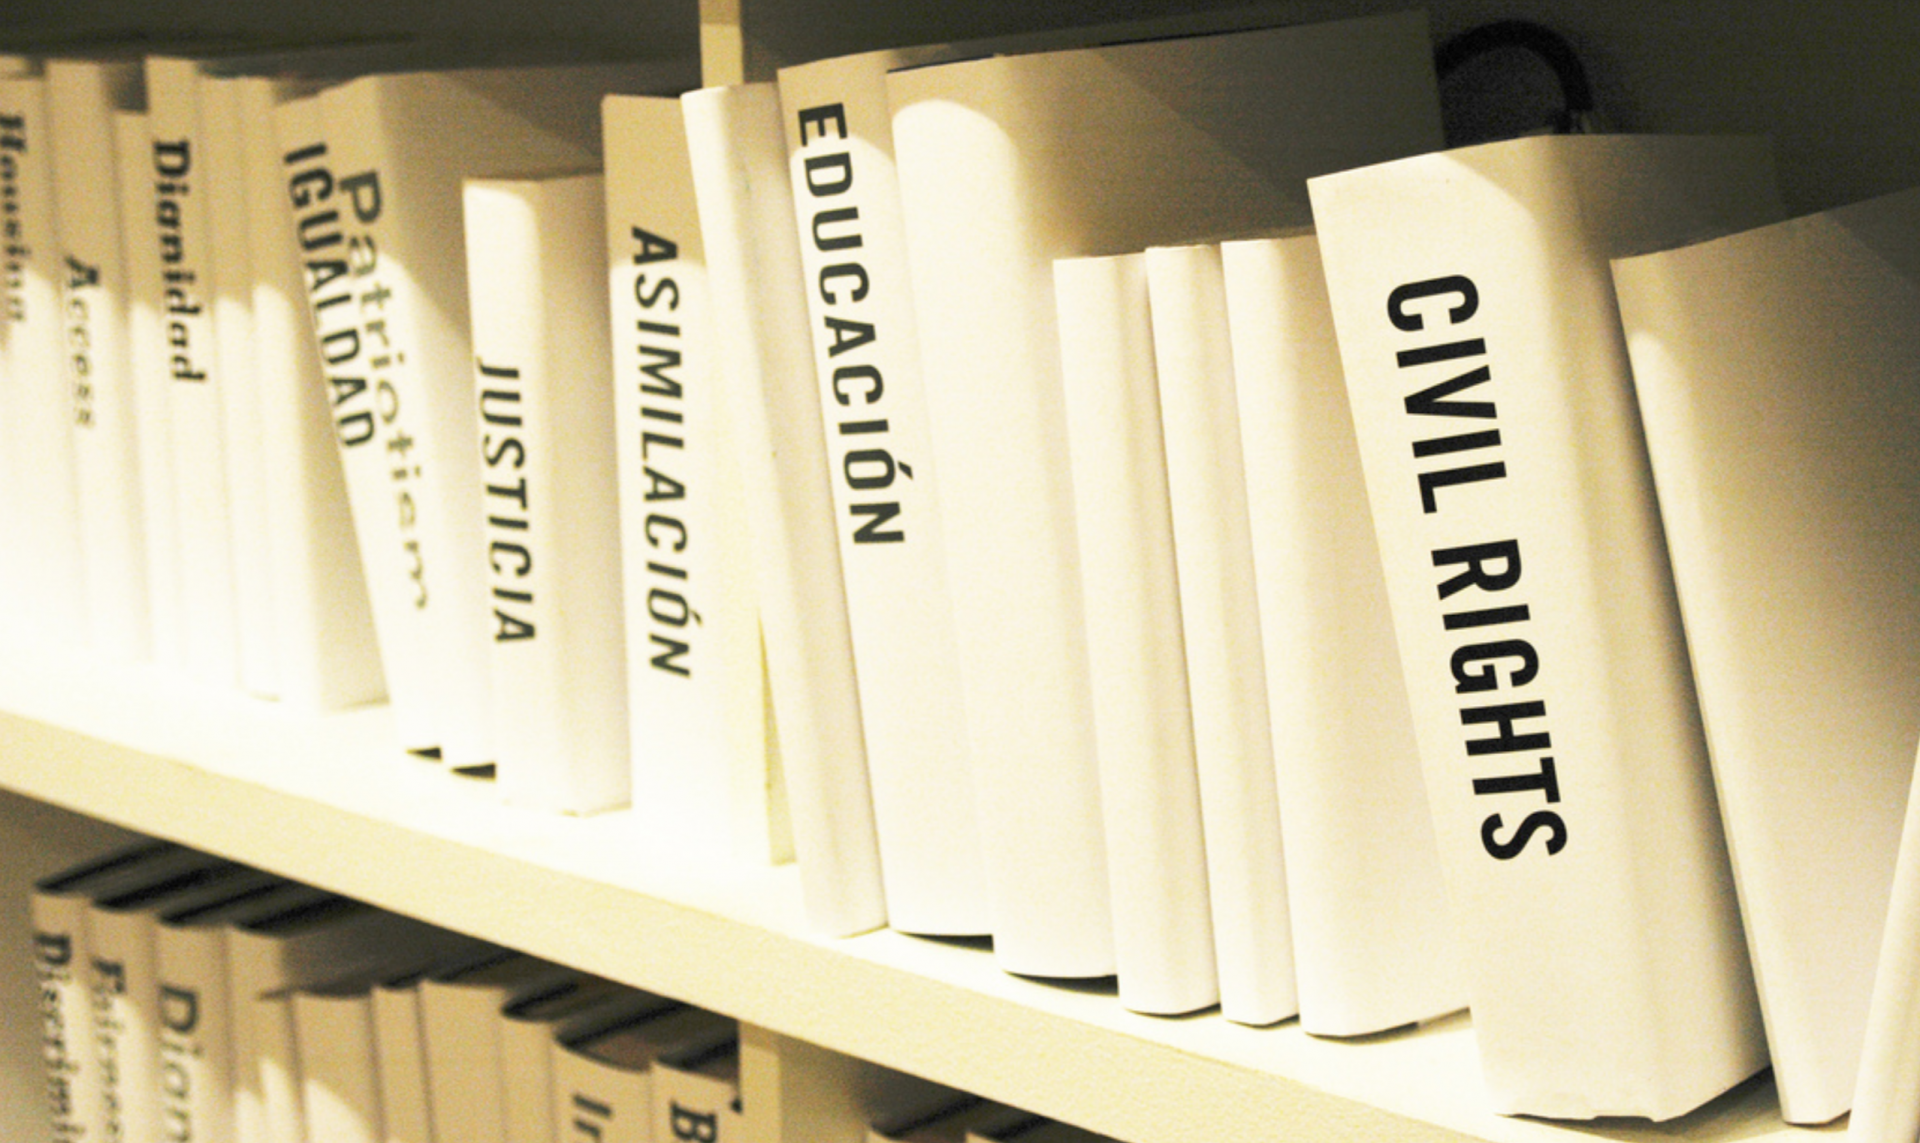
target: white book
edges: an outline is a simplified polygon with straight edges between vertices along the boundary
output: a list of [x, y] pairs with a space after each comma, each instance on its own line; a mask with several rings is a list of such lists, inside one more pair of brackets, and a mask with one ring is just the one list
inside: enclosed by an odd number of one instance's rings
[[782, 68], [778, 83], [798, 227], [816, 377], [826, 436], [826, 454], [861, 706], [862, 724], [890, 927], [918, 934], [978, 934], [991, 929], [991, 907], [971, 772], [938, 482], [921, 371], [885, 77], [888, 70], [950, 55], [951, 48], [885, 50]]
[[950, 1104], [960, 1093], [940, 1085], [746, 1022], [738, 1025], [740, 1094], [747, 1138], [774, 1143], [865, 1143], [871, 1125], [878, 1121], [894, 1121]]
[[385, 691], [365, 577], [354, 531], [306, 294], [306, 270], [293, 235], [292, 214], [275, 117], [278, 104], [305, 86], [256, 75], [231, 79], [239, 106], [252, 280], [248, 305], [253, 336], [253, 384], [258, 389], [260, 483], [263, 490], [273, 659], [279, 701], [299, 709], [330, 711], [380, 700]]
[[965, 1143], [971, 1137], [995, 1137], [1016, 1129], [1034, 1118], [1030, 1113], [977, 1097], [964, 1097], [932, 1112], [896, 1121], [878, 1121], [868, 1134], [868, 1143]]
[[87, 617], [77, 495], [73, 388], [65, 366], [58, 239], [44, 78], [35, 74], [0, 78], [0, 196], [4, 196], [6, 228], [16, 237], [7, 244], [0, 284], [0, 302], [5, 306], [4, 377], [7, 419], [6, 448], [17, 543], [8, 545], [16, 586], [9, 607], [11, 625], [32, 640], [78, 647], [87, 640]]
[[86, 919], [93, 984], [104, 1112], [103, 1137], [131, 1143], [159, 1143], [164, 1138], [160, 1108], [158, 981], [156, 938], [160, 915], [205, 907], [261, 891], [281, 879], [234, 863], [207, 859], [178, 873], [133, 891], [93, 900]]
[[1507, 141], [1383, 164], [1310, 181], [1324, 267], [1445, 880], [1468, 962], [1467, 992], [1493, 1109], [1570, 1118], [1619, 1114], [1666, 1120], [1694, 1108], [1765, 1066], [1766, 1054], [1746, 949], [1608, 267], [1609, 257], [1765, 222], [1780, 213], [1768, 151], [1761, 140], [1637, 136], [1554, 136]]
[[509, 953], [428, 976], [420, 984], [420, 1013], [431, 1124], [435, 1139], [497, 1140], [504, 1138], [505, 1124], [501, 1045], [501, 1011], [523, 998], [544, 993], [573, 975], [569, 969], [523, 954]]
[[672, 1001], [595, 976], [575, 974], [542, 991], [504, 1005], [499, 1016], [504, 1143], [553, 1143], [552, 1080], [552, 1043], [589, 1026], [603, 1026], [675, 1005]]
[[46, 66], [48, 116], [60, 243], [64, 357], [74, 402], [74, 457], [90, 643], [99, 652], [124, 660], [148, 659], [152, 648], [139, 428], [129, 343], [128, 282], [121, 218], [122, 181], [140, 181], [144, 166], [120, 175], [113, 114], [145, 105], [138, 61], [50, 60]]
[[1269, 1024], [1298, 1014], [1283, 837], [1247, 497], [1220, 253], [1217, 244], [1150, 247], [1145, 254], [1177, 572], [1223, 1016], [1240, 1023]]
[[380, 1143], [433, 1143], [424, 1043], [419, 1003], [421, 975], [407, 974], [377, 983], [371, 993], [374, 1044], [384, 1133]]
[[1093, 725], [1097, 751], [1120, 1002], [1132, 1010], [1168, 1014], [1208, 1007], [1221, 1001], [1208, 868], [1176, 562], [1145, 254], [1059, 259], [1054, 267], [1063, 395], [1083, 585]]
[[1282, 818], [1292, 945], [1302, 1028], [1317, 1035], [1350, 1036], [1383, 1031], [1461, 1008], [1465, 997], [1407, 700], [1316, 241], [1311, 234], [1223, 242], [1221, 252], [1246, 494]]
[[44, 1066], [49, 1122], [57, 1138], [98, 1138], [104, 1130], [103, 1082], [96, 1052], [96, 1026], [87, 922], [91, 899], [122, 893], [159, 880], [199, 860], [198, 856], [167, 843], [139, 842], [38, 879], [27, 894], [27, 918], [31, 934], [41, 1061]]
[[645, 1143], [656, 1138], [653, 1131], [652, 1066], [661, 1053], [725, 1022], [725, 1018], [699, 1008], [683, 1005], [581, 1030], [551, 1045], [554, 1139], [568, 1143], [589, 1139], [604, 1143]]
[[229, 975], [229, 937], [235, 924], [275, 916], [324, 898], [324, 894], [305, 886], [282, 882], [222, 903], [163, 915], [156, 933], [159, 1038], [158, 1047], [163, 1138], [220, 1143], [237, 1143], [242, 1139], [239, 1108], [239, 1068], [236, 1057], [235, 1018]]
[[[1913, 434], [1920, 429], [1920, 294], [1912, 275], [1920, 256], [1920, 195], [1910, 191], [1695, 244], [1619, 260], [1612, 269], [1651, 463], [1783, 1116], [1794, 1124], [1831, 1121], [1851, 1106], [1920, 727], [1920, 470], [1914, 465]], [[1837, 846], [1819, 820], [1845, 821], [1846, 844]]]
[[365, 984], [350, 984], [295, 992], [288, 997], [297, 1046], [304, 1137], [314, 1143], [388, 1143], [381, 1107], [372, 995]]
[[320, 124], [298, 122], [295, 110], [280, 124], [297, 237], [310, 264], [309, 291], [390, 690], [406, 748], [433, 752], [457, 770], [491, 765], [486, 652], [489, 623], [481, 466], [478, 450], [460, 199], [463, 178], [576, 169], [596, 165], [599, 101], [608, 91], [660, 89], [684, 80], [684, 67], [657, 64], [483, 69], [369, 75], [322, 91]]
[[469, 946], [471, 939], [343, 897], [327, 893], [271, 914], [233, 922], [225, 940], [234, 1067], [233, 1094], [235, 1127], [242, 1143], [299, 1143], [302, 1117], [287, 992], [348, 974], [415, 962]]
[[828, 935], [847, 935], [882, 925], [887, 916], [874, 823], [819, 403], [812, 380], [799, 254], [777, 90], [771, 82], [689, 92], [682, 99], [719, 349], [720, 388], [739, 417], [738, 449], [753, 547], [775, 724], [805, 905], [810, 924]]
[[631, 787], [613, 401], [606, 381], [611, 371], [604, 179], [596, 173], [537, 179], [470, 179], [463, 198], [485, 532], [496, 771], [501, 797], [510, 804], [580, 814], [624, 806]]
[[749, 1138], [742, 1106], [742, 1058], [739, 1031], [733, 1021], [723, 1020], [715, 1027], [700, 1031], [661, 1053], [651, 1067], [652, 1138], [658, 1143], [735, 1143]]
[[1849, 1138], [1865, 1143], [1896, 1143], [1920, 1133], [1920, 1041], [1915, 1034], [1920, 1025], [1920, 974], [1913, 969], [1920, 961], [1920, 796], [1908, 791], [1900, 842], [1889, 892], [1889, 903], [1862, 1038], [1858, 1071], [1846, 1130]]
[[613, 96], [603, 103], [615, 416], [622, 537], [633, 805], [645, 827], [678, 849], [736, 856], [763, 865], [792, 859], [792, 840], [776, 744], [770, 736], [759, 614], [733, 411], [720, 392], [711, 297], [682, 111], [677, 97]]
[[136, 467], [139, 478], [152, 659], [162, 667], [177, 670], [184, 665], [183, 605], [177, 511], [168, 411], [170, 383], [164, 316], [165, 298], [162, 264], [152, 218], [154, 193], [146, 174], [152, 167], [152, 144], [146, 111], [116, 111], [113, 121], [117, 170], [129, 174], [118, 181], [122, 253], [125, 261], [128, 358], [136, 429]]
[[[1064, 435], [1051, 265], [1055, 258], [1111, 253], [1307, 221], [1303, 180], [1310, 174], [1435, 146], [1440, 134], [1425, 22], [1410, 15], [1305, 27], [1194, 37], [957, 62], [890, 74], [894, 140], [958, 633], [968, 725], [995, 904], [995, 956], [1010, 970], [1045, 975], [1099, 975], [1113, 970], [1071, 482], [1058, 446]], [[1180, 83], [1148, 84], [1135, 76], [1178, 76]]]
[[197, 86], [203, 148], [198, 159], [198, 188], [210, 213], [208, 282], [202, 282], [211, 303], [222, 407], [234, 591], [233, 606], [240, 684], [249, 694], [277, 698], [281, 688], [273, 581], [264, 429], [265, 413], [256, 365], [260, 353], [255, 337], [251, 300], [255, 283], [247, 186], [243, 112], [237, 78], [202, 74]]
[[155, 225], [150, 241], [159, 249], [163, 293], [162, 334], [168, 381], [168, 435], [174, 491], [174, 526], [179, 552], [182, 658], [187, 675], [217, 687], [238, 688], [241, 678], [236, 577], [224, 388], [226, 384], [214, 322], [216, 294], [212, 205], [208, 191], [207, 136], [201, 113], [199, 65], [192, 59], [156, 56], [146, 59], [145, 71], [152, 150], [140, 174], [149, 187], [147, 216]]

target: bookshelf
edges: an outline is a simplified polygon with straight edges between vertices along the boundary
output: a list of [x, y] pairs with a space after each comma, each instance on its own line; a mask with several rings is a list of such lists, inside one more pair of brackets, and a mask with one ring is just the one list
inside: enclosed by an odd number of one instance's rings
[[[257, 703], [173, 688], [136, 669], [114, 669], [0, 641], [0, 889], [18, 900], [26, 875], [105, 844], [117, 828], [170, 837], [387, 907], [688, 1000], [814, 1043], [954, 1085], [1137, 1143], [1290, 1135], [1305, 1139], [1550, 1141], [1672, 1139], [1719, 1143], [1757, 1138], [1792, 1143], [1845, 1131], [1781, 1127], [1769, 1083], [1754, 1082], [1674, 1125], [1610, 1121], [1581, 1127], [1491, 1116], [1481, 1106], [1470, 1023], [1460, 1017], [1355, 1043], [1313, 1040], [1292, 1026], [1247, 1030], [1211, 1016], [1164, 1020], [1125, 1013], [1107, 987], [1010, 978], [977, 943], [917, 939], [885, 931], [833, 942], [806, 935], [791, 868], [703, 875], [648, 847], [620, 813], [575, 820], [505, 810], [480, 786], [396, 754], [381, 710], [309, 719]], [[1523, 16], [1558, 27], [1587, 55], [1603, 112], [1621, 129], [1773, 132], [1790, 206], [1810, 211], [1920, 182], [1920, 143], [1907, 128], [1920, 110], [1920, 8], [1873, 0], [1810, 7], [1774, 0], [1734, 5], [1702, 0], [1434, 0], [1437, 36], [1497, 17]], [[13, 0], [0, 15], [0, 48], [106, 31], [386, 35], [584, 36], [661, 55], [700, 54], [709, 81], [766, 76], [780, 63], [862, 48], [1101, 20], [1192, 16], [1227, 6], [1215, 0], [1051, 0], [1016, 6], [953, 0], [708, 0], [424, 3], [359, 0], [195, 0], [160, 11], [120, 0]], [[22, 957], [1, 983], [0, 1136], [37, 1138], [40, 1107]], [[1266, 7], [1287, 19], [1331, 17], [1405, 6], [1377, 0], [1296, 0]], [[9, 914], [0, 931], [20, 949], [25, 918]]]

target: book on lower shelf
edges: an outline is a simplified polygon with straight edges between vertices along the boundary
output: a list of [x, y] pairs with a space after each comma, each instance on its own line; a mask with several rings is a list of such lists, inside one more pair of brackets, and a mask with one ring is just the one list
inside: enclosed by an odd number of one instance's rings
[[1920, 303], [1920, 194], [1909, 191], [1673, 249], [1620, 259], [1613, 273], [1694, 675], [1783, 1115], [1794, 1124], [1832, 1121], [1851, 1105], [1920, 728], [1920, 472], [1914, 444], [1920, 424]]
[[1549, 135], [1434, 153], [1309, 180], [1316, 227], [1447, 890], [1468, 960], [1467, 991], [1492, 1107], [1502, 1112], [1577, 1118], [1620, 1114], [1666, 1120], [1695, 1108], [1766, 1066], [1766, 1053], [1740, 919], [1608, 267], [1610, 257], [1758, 224], [1781, 213], [1766, 142], [1747, 138]]
[[1436, 146], [1439, 122], [1425, 22], [1415, 15], [968, 60], [894, 72], [888, 76], [894, 143], [955, 611], [964, 698], [993, 898], [995, 954], [1009, 970], [1040, 975], [1098, 977], [1114, 970], [1071, 485], [1058, 443], [1065, 439], [1052, 282], [1054, 258], [1121, 252], [1306, 222], [1306, 176]]

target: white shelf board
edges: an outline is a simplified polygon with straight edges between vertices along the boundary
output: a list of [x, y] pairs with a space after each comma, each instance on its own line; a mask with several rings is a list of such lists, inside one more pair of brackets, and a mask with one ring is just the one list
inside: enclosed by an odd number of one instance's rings
[[1786, 1143], [1845, 1130], [1784, 1128], [1771, 1083], [1763, 1077], [1681, 1121], [1657, 1125], [1622, 1119], [1575, 1126], [1496, 1116], [1486, 1111], [1470, 1022], [1464, 1015], [1355, 1042], [1310, 1038], [1293, 1022], [1262, 1030], [1229, 1024], [1213, 1012], [1174, 1020], [1126, 1013], [1109, 982], [1040, 982], [1000, 972], [982, 942], [926, 940], [887, 931], [829, 940], [806, 933], [792, 868], [717, 867], [653, 849], [626, 812], [571, 818], [500, 806], [489, 783], [456, 777], [397, 749], [384, 707], [320, 717], [166, 681], [153, 672], [16, 649], [0, 661], [0, 787], [153, 835], [171, 838], [450, 927], [706, 1006], [808, 1041], [1140, 1143], [1294, 1135], [1327, 1140], [1487, 1139], [1496, 1143], [1578, 1143], [1580, 1137], [1722, 1143], [1764, 1138]]

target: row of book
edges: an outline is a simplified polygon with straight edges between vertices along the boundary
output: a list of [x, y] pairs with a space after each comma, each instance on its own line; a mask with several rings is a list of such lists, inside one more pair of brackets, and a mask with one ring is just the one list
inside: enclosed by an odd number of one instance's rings
[[[1071, 47], [1035, 40], [881, 52], [794, 66], [770, 82], [675, 93], [653, 69], [378, 70], [348, 80], [315, 65], [145, 60], [149, 166], [179, 152], [154, 124], [176, 72], [202, 112], [229, 81], [265, 100], [243, 123], [272, 126], [251, 325], [269, 360], [305, 363], [276, 409], [334, 443], [302, 454], [301, 474], [341, 464], [343, 494], [296, 517], [360, 553], [367, 615], [311, 608], [307, 630], [377, 649], [401, 744], [461, 768], [492, 765], [509, 800], [579, 813], [631, 802], [639, 826], [695, 851], [797, 858], [809, 916], [823, 933], [987, 934], [1007, 970], [1043, 977], [1116, 976], [1127, 1007], [1359, 1036], [1471, 1007], [1493, 1106], [1506, 1113], [1675, 1117], [1771, 1064], [1790, 1122], [1900, 1106], [1893, 1047], [1865, 1047], [1876, 978], [1895, 1027], [1910, 970], [1887, 920], [1919, 725], [1911, 361], [1907, 199], [1784, 224], [1765, 144], [1751, 139], [1549, 136], [1446, 151], [1422, 19], [1391, 17]], [[254, 443], [241, 413], [209, 411], [202, 359], [175, 353], [166, 434], [193, 453]], [[160, 251], [191, 255], [189, 209], [223, 184], [156, 167]], [[203, 468], [176, 522], [237, 529], [246, 515]], [[314, 326], [264, 340], [259, 266], [271, 254], [282, 308], [305, 301]], [[187, 347], [219, 342], [180, 313], [160, 324]], [[21, 365], [13, 323], [7, 383], [51, 375]]]
[[481, 941], [466, 938], [170, 843], [146, 841], [52, 873], [36, 883], [29, 900], [52, 1139], [263, 1143], [644, 1143], [648, 1140], [716, 1143], [1103, 1143], [1099, 1136], [820, 1049], [706, 1010]]

